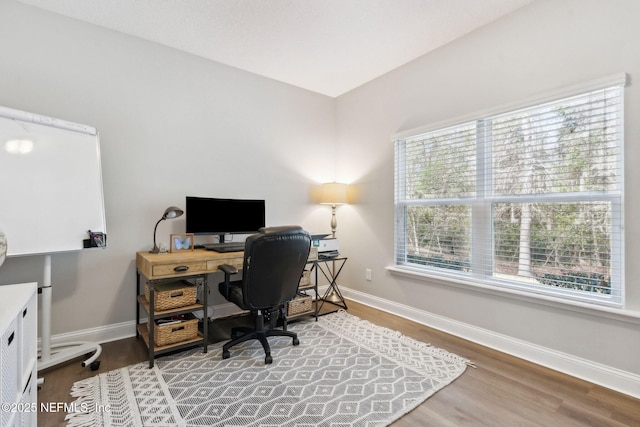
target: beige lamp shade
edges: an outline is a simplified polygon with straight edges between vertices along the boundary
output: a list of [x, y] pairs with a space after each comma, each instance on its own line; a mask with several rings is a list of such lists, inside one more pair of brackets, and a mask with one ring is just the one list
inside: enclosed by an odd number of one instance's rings
[[334, 183], [326, 183], [322, 185], [322, 193], [320, 203], [323, 204], [328, 204], [332, 205], [332, 217], [331, 221], [332, 235], [335, 239], [337, 225], [336, 212], [336, 205], [348, 203], [348, 184], [332, 182]]
[[320, 203], [323, 204], [330, 204], [334, 205], [339, 204], [344, 204], [348, 203], [348, 188], [347, 184], [334, 182], [332, 183], [326, 183], [322, 185], [322, 193]]

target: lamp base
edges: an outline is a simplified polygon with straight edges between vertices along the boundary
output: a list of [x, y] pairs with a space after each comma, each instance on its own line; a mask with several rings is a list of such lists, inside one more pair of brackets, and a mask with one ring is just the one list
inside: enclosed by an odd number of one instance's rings
[[330, 226], [331, 224], [332, 233], [332, 237], [335, 238], [336, 236], [337, 223], [336, 212], [336, 206], [334, 203], [332, 206], [332, 216]]
[[333, 303], [342, 303], [344, 302], [340, 295], [332, 288], [331, 292], [323, 298], [326, 301]]

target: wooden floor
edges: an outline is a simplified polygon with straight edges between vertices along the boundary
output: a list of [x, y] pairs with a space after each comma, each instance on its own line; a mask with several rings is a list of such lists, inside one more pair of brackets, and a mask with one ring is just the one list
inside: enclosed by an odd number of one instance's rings
[[[640, 426], [640, 400], [592, 384], [452, 336], [348, 300], [349, 313], [376, 324], [395, 330], [420, 341], [430, 343], [473, 361], [476, 367], [469, 367], [461, 377], [393, 424], [393, 427], [428, 426]], [[38, 395], [38, 402], [71, 402], [70, 389], [73, 382], [104, 372], [147, 360], [146, 348], [141, 340], [131, 338], [104, 344], [100, 369], [94, 372], [82, 367], [79, 360], [39, 373], [45, 380]], [[40, 412], [37, 426], [65, 426], [63, 412]], [[214, 336], [218, 333], [220, 340], [225, 339], [227, 326], [223, 324], [212, 327]]]

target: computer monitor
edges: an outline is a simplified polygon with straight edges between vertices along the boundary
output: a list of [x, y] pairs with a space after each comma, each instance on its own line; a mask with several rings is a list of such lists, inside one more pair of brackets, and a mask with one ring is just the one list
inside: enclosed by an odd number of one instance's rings
[[235, 199], [210, 198], [186, 196], [186, 232], [198, 235], [218, 235], [220, 243], [224, 242], [224, 234], [252, 234], [257, 232], [260, 228], [265, 226], [265, 200]]

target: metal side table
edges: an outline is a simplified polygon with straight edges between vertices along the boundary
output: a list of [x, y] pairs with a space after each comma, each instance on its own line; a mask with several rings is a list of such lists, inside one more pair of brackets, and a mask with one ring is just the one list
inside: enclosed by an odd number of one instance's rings
[[348, 258], [344, 256], [338, 256], [331, 258], [320, 258], [312, 261], [316, 270], [315, 273], [316, 285], [318, 282], [318, 271], [320, 271], [329, 283], [329, 286], [323, 296], [320, 300], [320, 304], [317, 309], [318, 313], [323, 306], [325, 302], [335, 305], [342, 308], [347, 309], [347, 305], [340, 291], [337, 280]]

